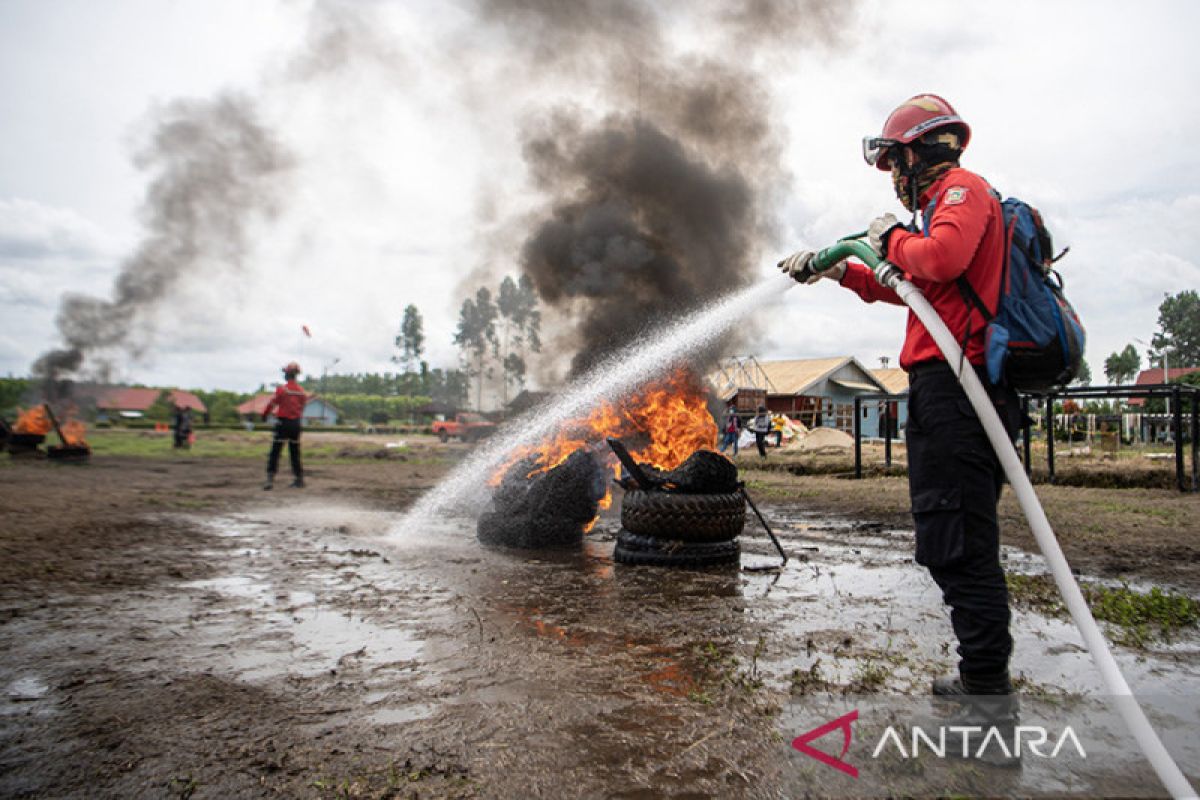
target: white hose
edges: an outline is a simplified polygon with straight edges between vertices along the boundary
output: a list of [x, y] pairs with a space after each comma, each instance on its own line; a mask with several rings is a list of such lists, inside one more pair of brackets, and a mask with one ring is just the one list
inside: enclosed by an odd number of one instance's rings
[[932, 306], [917, 287], [902, 278], [900, 271], [894, 267], [884, 280], [914, 312], [932, 336], [953, 370], [958, 363], [964, 366], [956, 375], [979, 418], [1012, 486], [1074, 623], [1082, 636], [1108, 690], [1117, 700], [1118, 711], [1163, 784], [1174, 798], [1197, 798], [1196, 793], [1154, 730], [1123, 676], [1076, 582], [1030, 481], [981, 381], [969, 363], [962, 359], [960, 347]]

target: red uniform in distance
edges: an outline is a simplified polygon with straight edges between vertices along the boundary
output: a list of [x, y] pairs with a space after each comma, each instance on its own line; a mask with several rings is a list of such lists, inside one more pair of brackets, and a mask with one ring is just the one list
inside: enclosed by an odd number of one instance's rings
[[264, 419], [271, 415], [273, 409], [279, 408], [275, 415], [280, 419], [300, 419], [308, 399], [307, 393], [294, 379], [290, 379], [284, 384], [277, 386], [274, 396], [270, 400], [264, 410], [262, 415]]
[[[962, 168], [950, 169], [919, 198], [922, 209], [937, 198], [927, 235], [896, 229], [887, 240], [888, 260], [904, 271], [906, 278], [922, 291], [960, 345], [970, 323], [970, 336], [965, 347], [967, 359], [974, 365], [984, 365], [985, 317], [966, 302], [954, 280], [963, 274], [990, 311], [997, 308], [1005, 247], [1003, 219], [998, 200], [991, 194], [989, 185], [982, 177]], [[908, 315], [905, 341], [900, 356], [900, 366], [908, 371], [913, 365], [932, 360], [945, 360], [930, 333], [911, 310]], [[856, 292], [866, 302], [880, 301], [903, 306], [896, 292], [880, 285], [871, 270], [859, 262], [850, 262], [840, 284]]]

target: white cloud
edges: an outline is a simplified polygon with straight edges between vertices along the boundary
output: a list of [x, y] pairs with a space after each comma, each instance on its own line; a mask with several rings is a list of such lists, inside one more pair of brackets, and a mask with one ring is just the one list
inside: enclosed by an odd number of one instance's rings
[[113, 252], [115, 242], [98, 226], [70, 208], [56, 208], [23, 198], [0, 199], [0, 260], [33, 260], [54, 257], [78, 259], [104, 256]]
[[[520, 241], [496, 241], [493, 223], [530, 207], [515, 122], [538, 102], [462, 9], [441, 4], [381, 3], [375, 32], [395, 43], [379, 57], [297, 83], [284, 80], [292, 53], [305, 34], [308, 6], [287, 2], [252, 4], [253, 21], [242, 19], [243, 4], [192, 0], [170, 4], [135, 2], [90, 5], [79, 19], [36, 5], [0, 8], [0, 97], [7, 111], [0, 145], [20, 155], [0, 173], [0, 251], [0, 303], [6, 303], [0, 370], [23, 373], [34, 355], [54, 344], [53, 309], [62, 290], [73, 287], [104, 296], [138, 229], [133, 210], [147, 180], [128, 165], [128, 132], [153, 101], [211, 93], [233, 82], [261, 96], [264, 115], [299, 158], [295, 191], [279, 221], [259, 233], [246, 271], [229, 279], [197, 274], [158, 311], [146, 360], [123, 365], [129, 377], [151, 382], [248, 388], [274, 378], [280, 362], [301, 355], [310, 373], [340, 357], [339, 370], [385, 370], [403, 307], [415, 302], [425, 315], [430, 360], [451, 366], [460, 280], [480, 265], [515, 266]], [[772, 72], [777, 122], [787, 127], [788, 145], [779, 167], [795, 177], [779, 212], [783, 239], [761, 269], [795, 249], [827, 245], [885, 211], [901, 213], [885, 175], [862, 164], [858, 144], [900, 100], [922, 90], [943, 93], [969, 119], [975, 134], [965, 162], [1003, 190], [1038, 205], [1071, 255], [1062, 263], [1067, 289], [1089, 328], [1093, 374], [1108, 353], [1153, 332], [1162, 295], [1199, 285], [1200, 156], [1192, 145], [1200, 131], [1200, 104], [1191, 98], [1200, 58], [1191, 41], [1200, 6], [1192, 3], [924, 3], [910, 8], [875, 0], [861, 4], [853, 29], [836, 50], [798, 46]], [[905, 310], [861, 303], [849, 292], [824, 284], [798, 288], [759, 313], [762, 358], [854, 354], [869, 365], [900, 352]], [[314, 338], [300, 341], [299, 325], [310, 324]]]

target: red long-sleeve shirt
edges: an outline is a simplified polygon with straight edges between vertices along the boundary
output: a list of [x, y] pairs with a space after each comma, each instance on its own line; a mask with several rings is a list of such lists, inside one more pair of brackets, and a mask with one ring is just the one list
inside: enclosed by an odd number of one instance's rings
[[294, 380], [289, 380], [284, 384], [277, 386], [274, 396], [269, 401], [263, 412], [264, 418], [270, 415], [274, 409], [279, 408], [275, 415], [280, 419], [300, 419], [308, 399], [307, 392]]
[[[888, 260], [904, 271], [907, 279], [920, 289], [961, 345], [969, 323], [971, 333], [966, 345], [966, 357], [972, 364], [983, 365], [986, 321], [980, 312], [965, 301], [954, 281], [963, 274], [984, 304], [994, 313], [997, 306], [1003, 265], [1004, 229], [1000, 205], [983, 178], [967, 170], [954, 167], [933, 184], [920, 198], [922, 209], [936, 199], [927, 235], [896, 229], [888, 238]], [[945, 359], [929, 332], [911, 310], [907, 318], [906, 336], [899, 359], [902, 368], [909, 369], [917, 363]], [[899, 305], [903, 304], [895, 292], [880, 285], [871, 270], [859, 262], [850, 262], [840, 283], [868, 302], [881, 301]]]

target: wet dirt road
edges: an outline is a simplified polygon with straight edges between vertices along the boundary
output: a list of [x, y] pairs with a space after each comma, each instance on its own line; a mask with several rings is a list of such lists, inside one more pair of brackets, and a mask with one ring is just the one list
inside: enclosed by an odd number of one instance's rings
[[[423, 797], [783, 797], [940, 791], [1025, 795], [1048, 789], [1084, 795], [1159, 795], [1152, 772], [1111, 733], [1103, 770], [1029, 761], [1017, 773], [940, 765], [915, 772], [907, 762], [852, 779], [789, 748], [790, 739], [852, 706], [923, 694], [929, 677], [953, 665], [949, 625], [932, 581], [910, 561], [911, 532], [775, 506], [765, 508], [795, 559], [781, 575], [629, 568], [610, 562], [616, 519], [605, 519], [580, 552], [525, 554], [480, 548], [469, 521], [443, 520], [427, 531], [397, 533], [397, 515], [327, 498], [307, 498], [283, 506], [258, 502], [212, 512], [147, 512], [128, 521], [155, 534], [123, 554], [163, 565], [155, 580], [89, 592], [86, 583], [27, 602], [6, 593], [0, 628], [0, 794], [5, 796], [210, 797], [306, 796]], [[1169, 745], [1193, 767], [1200, 762], [1194, 738], [1200, 641], [1194, 634], [1145, 653], [1118, 652], [1131, 684], [1163, 692], [1161, 720]], [[1033, 698], [1099, 690], [1089, 659], [1068, 623], [1018, 611], [1014, 669]], [[743, 564], [770, 563], [774, 551], [758, 531], [743, 538]], [[1038, 571], [1039, 559], [1010, 550], [1010, 569]], [[865, 762], [871, 746], [859, 742], [849, 756]]]

